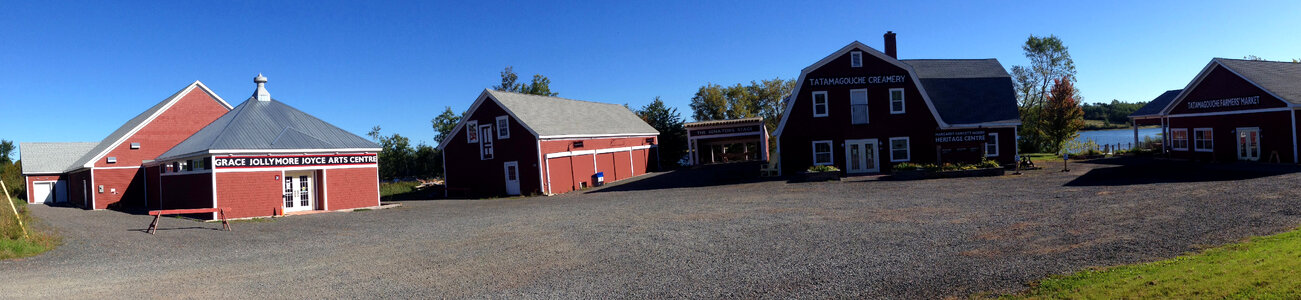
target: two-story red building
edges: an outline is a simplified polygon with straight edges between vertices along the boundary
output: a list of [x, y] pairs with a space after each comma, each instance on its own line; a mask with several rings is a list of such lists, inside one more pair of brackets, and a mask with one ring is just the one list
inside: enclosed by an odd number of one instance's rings
[[489, 90], [485, 90], [464, 114], [464, 118], [438, 145], [444, 157], [447, 194], [477, 196], [558, 194], [594, 186], [598, 181], [611, 182], [645, 174], [656, 167], [657, 131], [622, 105]]
[[836, 166], [847, 174], [887, 173], [895, 163], [973, 162], [988, 158], [1005, 164], [1015, 162], [1019, 114], [1010, 76], [996, 59], [897, 59], [894, 32], [885, 34], [885, 53], [855, 41], [802, 70], [776, 132], [782, 174], [793, 174], [818, 165]]

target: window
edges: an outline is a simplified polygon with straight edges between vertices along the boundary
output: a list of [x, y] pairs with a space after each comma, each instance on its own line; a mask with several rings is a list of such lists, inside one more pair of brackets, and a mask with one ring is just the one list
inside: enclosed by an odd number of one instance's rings
[[131, 143], [130, 145], [130, 149], [139, 149], [140, 147], [140, 143], [136, 142], [138, 143]]
[[1195, 151], [1202, 152], [1213, 152], [1213, 132], [1211, 128], [1197, 128], [1194, 132], [1194, 143]]
[[1181, 150], [1185, 151], [1188, 150], [1188, 136], [1187, 129], [1181, 129], [1170, 129], [1171, 148], [1174, 150]]
[[832, 151], [831, 141], [827, 140], [828, 141], [816, 141], [812, 142], [813, 148], [813, 161], [814, 165], [831, 165], [834, 163], [833, 158], [831, 153]]
[[890, 110], [891, 114], [901, 114], [905, 113], [904, 90], [903, 88], [893, 88], [889, 90], [890, 98], [890, 103], [891, 107]]
[[170, 165], [170, 169], [174, 172], [181, 172], [182, 170], [182, 168], [179, 162], [174, 162]]
[[199, 170], [203, 170], [208, 168], [208, 163], [207, 159], [203, 158], [202, 158], [195, 160], [196, 166], [195, 168]]
[[986, 139], [985, 144], [985, 151], [987, 157], [995, 157], [999, 155], [998, 138], [998, 133], [989, 133]]
[[504, 139], [509, 138], [510, 135], [508, 123], [508, 116], [500, 116], [496, 118], [497, 136], [498, 139]]
[[856, 89], [850, 90], [851, 106], [852, 124], [868, 124], [867, 89]]
[[117, 158], [115, 157], [107, 157], [106, 162], [109, 163], [115, 163], [117, 162]]
[[862, 52], [860, 51], [855, 51], [851, 52], [851, 67], [862, 67]]
[[827, 100], [827, 91], [816, 91], [812, 93], [813, 101], [813, 117], [824, 117], [828, 115]]
[[584, 145], [583, 141], [576, 141], [572, 143], [572, 147], [575, 148], [580, 148], [584, 147]]
[[192, 169], [189, 169], [189, 165], [188, 161], [180, 161], [178, 171], [188, 171]]
[[477, 121], [467, 121], [465, 128], [466, 128], [467, 140], [468, 143], [479, 143], [478, 130], [478, 125]]
[[890, 156], [892, 162], [901, 162], [910, 160], [910, 137], [895, 137], [889, 139], [890, 144]]

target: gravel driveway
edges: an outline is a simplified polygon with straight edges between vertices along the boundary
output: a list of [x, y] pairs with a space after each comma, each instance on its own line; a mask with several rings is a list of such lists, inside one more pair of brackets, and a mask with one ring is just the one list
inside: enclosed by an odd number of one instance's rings
[[1103, 160], [1096, 163], [1072, 164], [1072, 172], [1061, 174], [1059, 164], [1018, 176], [885, 182], [873, 177], [847, 178], [844, 182], [792, 183], [778, 181], [717, 182], [707, 169], [653, 175], [593, 192], [519, 199], [409, 201], [395, 209], [296, 216], [265, 222], [235, 222], [233, 232], [216, 231], [221, 225], [166, 218], [156, 236], [143, 233], [151, 217], [104, 211], [36, 206], [33, 211], [64, 234], [66, 245], [34, 258], [0, 262], [0, 281], [6, 282], [5, 297], [30, 298], [566, 298], [757, 297], [780, 298], [929, 298], [1018, 291], [1037, 278], [1084, 268], [1155, 260], [1256, 235], [1276, 233], [1301, 225], [1300, 169], [1293, 166], [1223, 164], [1206, 165], [1143, 160]]

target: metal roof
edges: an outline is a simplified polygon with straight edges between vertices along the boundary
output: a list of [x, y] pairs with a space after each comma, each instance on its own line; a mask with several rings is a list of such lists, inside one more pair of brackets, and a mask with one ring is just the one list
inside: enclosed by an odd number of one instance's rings
[[169, 159], [212, 150], [276, 150], [293, 149], [316, 150], [358, 149], [379, 149], [379, 145], [371, 141], [337, 127], [274, 99], [267, 101], [259, 101], [252, 97], [163, 154], [159, 156], [159, 160]]
[[625, 135], [633, 134], [659, 135], [658, 131], [649, 125], [623, 105], [575, 100], [562, 98], [491, 90], [486, 90], [489, 96], [495, 99], [521, 123], [532, 130], [541, 138], [564, 136]]
[[63, 173], [75, 169], [80, 165], [78, 159], [101, 143], [95, 142], [27, 142], [19, 144], [22, 166], [22, 174], [40, 174]]
[[1177, 90], [1170, 90], [1163, 93], [1145, 105], [1129, 115], [1132, 118], [1136, 117], [1159, 116], [1162, 110], [1184, 90], [1179, 89]]
[[1010, 123], [1019, 122], [1019, 113], [1016, 97], [1010, 76], [996, 59], [922, 59], [900, 61], [912, 67], [922, 86], [938, 113], [946, 123], [953, 125], [992, 123]]

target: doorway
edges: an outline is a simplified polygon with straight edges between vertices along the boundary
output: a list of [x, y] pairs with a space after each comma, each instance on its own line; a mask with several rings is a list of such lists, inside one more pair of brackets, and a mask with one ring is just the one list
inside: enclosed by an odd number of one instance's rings
[[518, 161], [512, 161], [510, 162], [505, 162], [504, 166], [506, 193], [508, 195], [521, 195], [520, 186], [518, 165]]
[[1249, 128], [1237, 128], [1237, 156], [1239, 160], [1258, 161], [1260, 158], [1260, 149], [1259, 145], [1260, 129], [1255, 127]]
[[879, 156], [877, 152], [878, 144], [876, 139], [862, 139], [860, 140], [847, 140], [845, 144], [845, 170], [847, 174], [866, 173], [871, 173], [880, 172], [879, 161]]
[[292, 212], [312, 210], [315, 206], [315, 192], [314, 171], [300, 171], [298, 172], [285, 172], [283, 177], [284, 183], [284, 192], [283, 196], [284, 202], [284, 212]]

